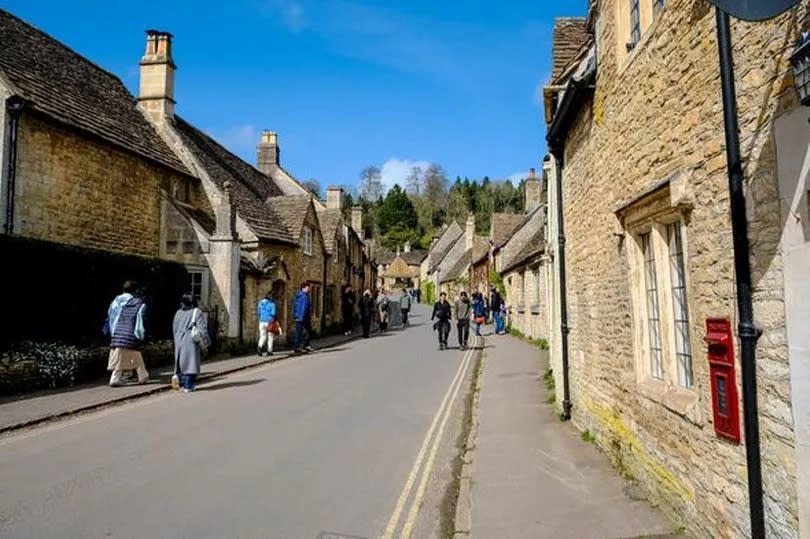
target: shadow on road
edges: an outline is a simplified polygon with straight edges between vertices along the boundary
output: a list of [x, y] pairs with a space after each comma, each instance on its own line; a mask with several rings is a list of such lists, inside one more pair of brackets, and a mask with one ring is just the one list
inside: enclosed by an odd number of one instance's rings
[[257, 379], [255, 380], [237, 381], [221, 383], [203, 387], [199, 387], [198, 391], [214, 391], [226, 389], [250, 386], [258, 384], [266, 381], [266, 379]]

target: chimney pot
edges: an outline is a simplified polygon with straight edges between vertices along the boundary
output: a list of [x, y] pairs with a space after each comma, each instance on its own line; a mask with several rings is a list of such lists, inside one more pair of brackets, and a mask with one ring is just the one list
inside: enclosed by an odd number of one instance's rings
[[533, 167], [529, 169], [529, 178], [536, 178], [536, 174], [535, 167], [534, 169]]
[[352, 228], [355, 232], [361, 239], [365, 239], [364, 235], [363, 224], [363, 210], [362, 206], [353, 206], [351, 213], [351, 224]]

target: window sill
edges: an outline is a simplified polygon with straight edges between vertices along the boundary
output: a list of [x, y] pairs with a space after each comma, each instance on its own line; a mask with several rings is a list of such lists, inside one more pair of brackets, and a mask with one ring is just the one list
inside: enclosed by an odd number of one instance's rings
[[698, 426], [703, 426], [704, 422], [700, 410], [697, 393], [693, 390], [668, 385], [665, 381], [649, 379], [638, 383], [638, 392], [648, 399], [661, 405], [668, 410]]
[[540, 306], [538, 305], [532, 305], [530, 308], [530, 310], [531, 314], [535, 315], [539, 315], [540, 313]]

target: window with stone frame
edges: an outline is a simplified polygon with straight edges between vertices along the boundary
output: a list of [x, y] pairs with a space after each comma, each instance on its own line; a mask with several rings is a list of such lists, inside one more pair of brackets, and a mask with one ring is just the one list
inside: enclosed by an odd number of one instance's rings
[[312, 256], [313, 252], [313, 246], [312, 248], [313, 240], [313, 233], [312, 229], [308, 227], [304, 227], [303, 232], [303, 238], [302, 240], [303, 254]]
[[204, 268], [192, 266], [188, 266], [187, 269], [187, 287], [186, 292], [194, 298], [201, 306], [206, 303], [208, 294], [208, 270]]
[[689, 292], [684, 219], [679, 213], [674, 212], [650, 218], [631, 232], [630, 254], [632, 286], [635, 291], [634, 312], [637, 329], [636, 344], [640, 381], [649, 380], [657, 381], [668, 386], [691, 390], [694, 385], [691, 331], [689, 309]]

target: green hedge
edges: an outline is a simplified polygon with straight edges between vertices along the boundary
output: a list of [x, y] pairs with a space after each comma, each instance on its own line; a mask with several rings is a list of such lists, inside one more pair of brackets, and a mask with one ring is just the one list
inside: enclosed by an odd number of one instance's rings
[[149, 340], [171, 338], [171, 324], [180, 296], [187, 290], [188, 274], [183, 265], [162, 260], [11, 236], [1, 235], [0, 240], [0, 295], [5, 320], [0, 336], [0, 351], [20, 341], [57, 342], [86, 346], [106, 341], [101, 332], [110, 301], [120, 293], [124, 280], [136, 280], [143, 287], [148, 307], [147, 331]]

